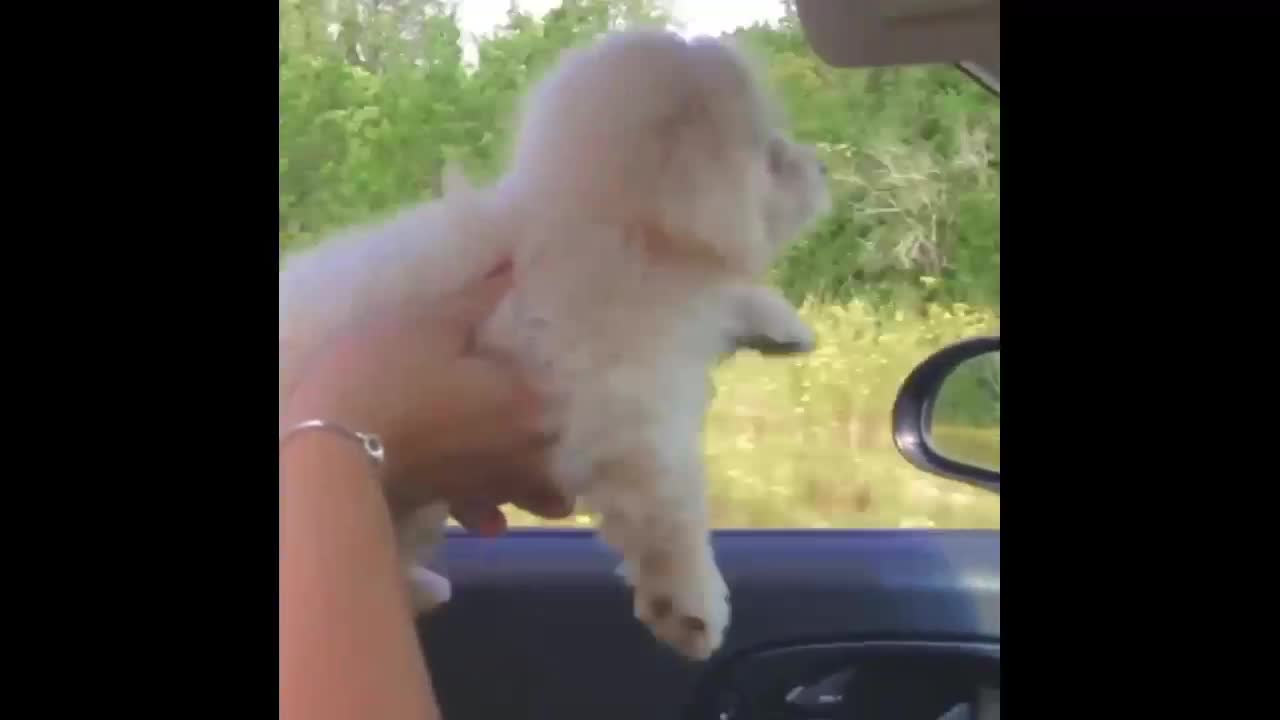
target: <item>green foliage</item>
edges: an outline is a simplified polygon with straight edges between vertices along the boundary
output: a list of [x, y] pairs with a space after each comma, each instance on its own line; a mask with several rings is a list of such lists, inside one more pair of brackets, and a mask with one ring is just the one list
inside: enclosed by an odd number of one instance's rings
[[[998, 528], [998, 501], [912, 470], [888, 444], [888, 413], [897, 384], [926, 353], [965, 333], [999, 331], [999, 105], [960, 71], [940, 66], [837, 71], [822, 64], [807, 47], [792, 14], [777, 27], [753, 26], [735, 34], [762, 59], [800, 138], [818, 145], [830, 170], [835, 211], [795, 244], [774, 270], [773, 280], [816, 323], [822, 347], [811, 357], [786, 361], [740, 355], [716, 373], [720, 390], [706, 435], [716, 519], [720, 526], [899, 526], [903, 524]], [[342, 226], [368, 221], [437, 192], [445, 160], [458, 160], [474, 178], [491, 178], [503, 171], [512, 121], [521, 94], [563, 50], [612, 27], [667, 22], [656, 0], [567, 0], [540, 19], [512, 10], [503, 26], [476, 42], [474, 64], [464, 59], [454, 8], [441, 0], [280, 0], [280, 248], [287, 254]], [[960, 418], [982, 398], [976, 394], [955, 406]]]

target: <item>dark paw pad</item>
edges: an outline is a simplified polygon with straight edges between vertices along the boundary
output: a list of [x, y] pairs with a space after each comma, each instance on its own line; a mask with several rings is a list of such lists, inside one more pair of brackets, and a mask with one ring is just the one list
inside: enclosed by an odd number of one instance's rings
[[650, 608], [655, 618], [660, 619], [665, 618], [673, 610], [673, 603], [671, 599], [667, 597], [659, 597], [652, 600]]
[[802, 342], [788, 341], [779, 341], [764, 335], [741, 336], [734, 340], [734, 350], [753, 350], [765, 355], [775, 356], [803, 354], [813, 349], [807, 344]]
[[681, 618], [681, 626], [687, 631], [693, 633], [703, 633], [707, 631], [707, 626], [704, 620], [696, 617], [686, 616]]

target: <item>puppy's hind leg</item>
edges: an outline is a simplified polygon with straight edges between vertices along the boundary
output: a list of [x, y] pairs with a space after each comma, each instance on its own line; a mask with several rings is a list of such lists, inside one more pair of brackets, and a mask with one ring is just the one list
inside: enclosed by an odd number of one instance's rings
[[699, 454], [695, 449], [678, 454], [637, 447], [594, 463], [591, 484], [583, 499], [589, 508], [601, 515], [600, 532], [603, 539], [623, 556], [623, 574], [634, 589], [634, 611], [637, 618], [647, 625], [657, 638], [688, 658], [706, 660], [720, 645], [730, 618], [728, 589], [717, 566], [710, 543], [705, 503], [706, 484]]
[[448, 506], [442, 503], [422, 506], [397, 519], [396, 528], [400, 559], [405, 572], [412, 611], [418, 615], [430, 613], [451, 598], [451, 585], [447, 579], [425, 567], [423, 563], [434, 556], [440, 545], [444, 542], [448, 516]]

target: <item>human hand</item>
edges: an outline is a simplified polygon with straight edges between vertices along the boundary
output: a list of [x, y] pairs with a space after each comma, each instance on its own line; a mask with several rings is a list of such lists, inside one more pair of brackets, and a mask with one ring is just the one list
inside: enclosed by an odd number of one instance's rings
[[509, 502], [544, 517], [564, 517], [572, 511], [572, 503], [556, 491], [545, 470], [544, 451], [549, 439], [539, 428], [539, 401], [514, 370], [500, 358], [482, 355], [474, 350], [474, 331], [500, 300], [510, 285], [510, 272], [499, 272], [436, 302], [429, 308], [388, 307], [347, 327], [315, 354], [281, 415], [282, 429], [307, 419], [327, 419], [354, 429], [378, 434], [385, 444], [387, 493], [392, 502], [414, 506], [433, 501], [445, 501], [461, 525], [488, 535], [504, 531], [505, 519], [498, 507]]

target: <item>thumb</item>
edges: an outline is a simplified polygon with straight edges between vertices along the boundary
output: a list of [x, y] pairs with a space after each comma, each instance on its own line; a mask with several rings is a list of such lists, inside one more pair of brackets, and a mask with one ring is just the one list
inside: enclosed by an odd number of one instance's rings
[[506, 518], [501, 509], [491, 504], [478, 503], [476, 504], [465, 504], [452, 508], [452, 513], [455, 519], [468, 531], [484, 537], [495, 537], [504, 533], [507, 528]]

